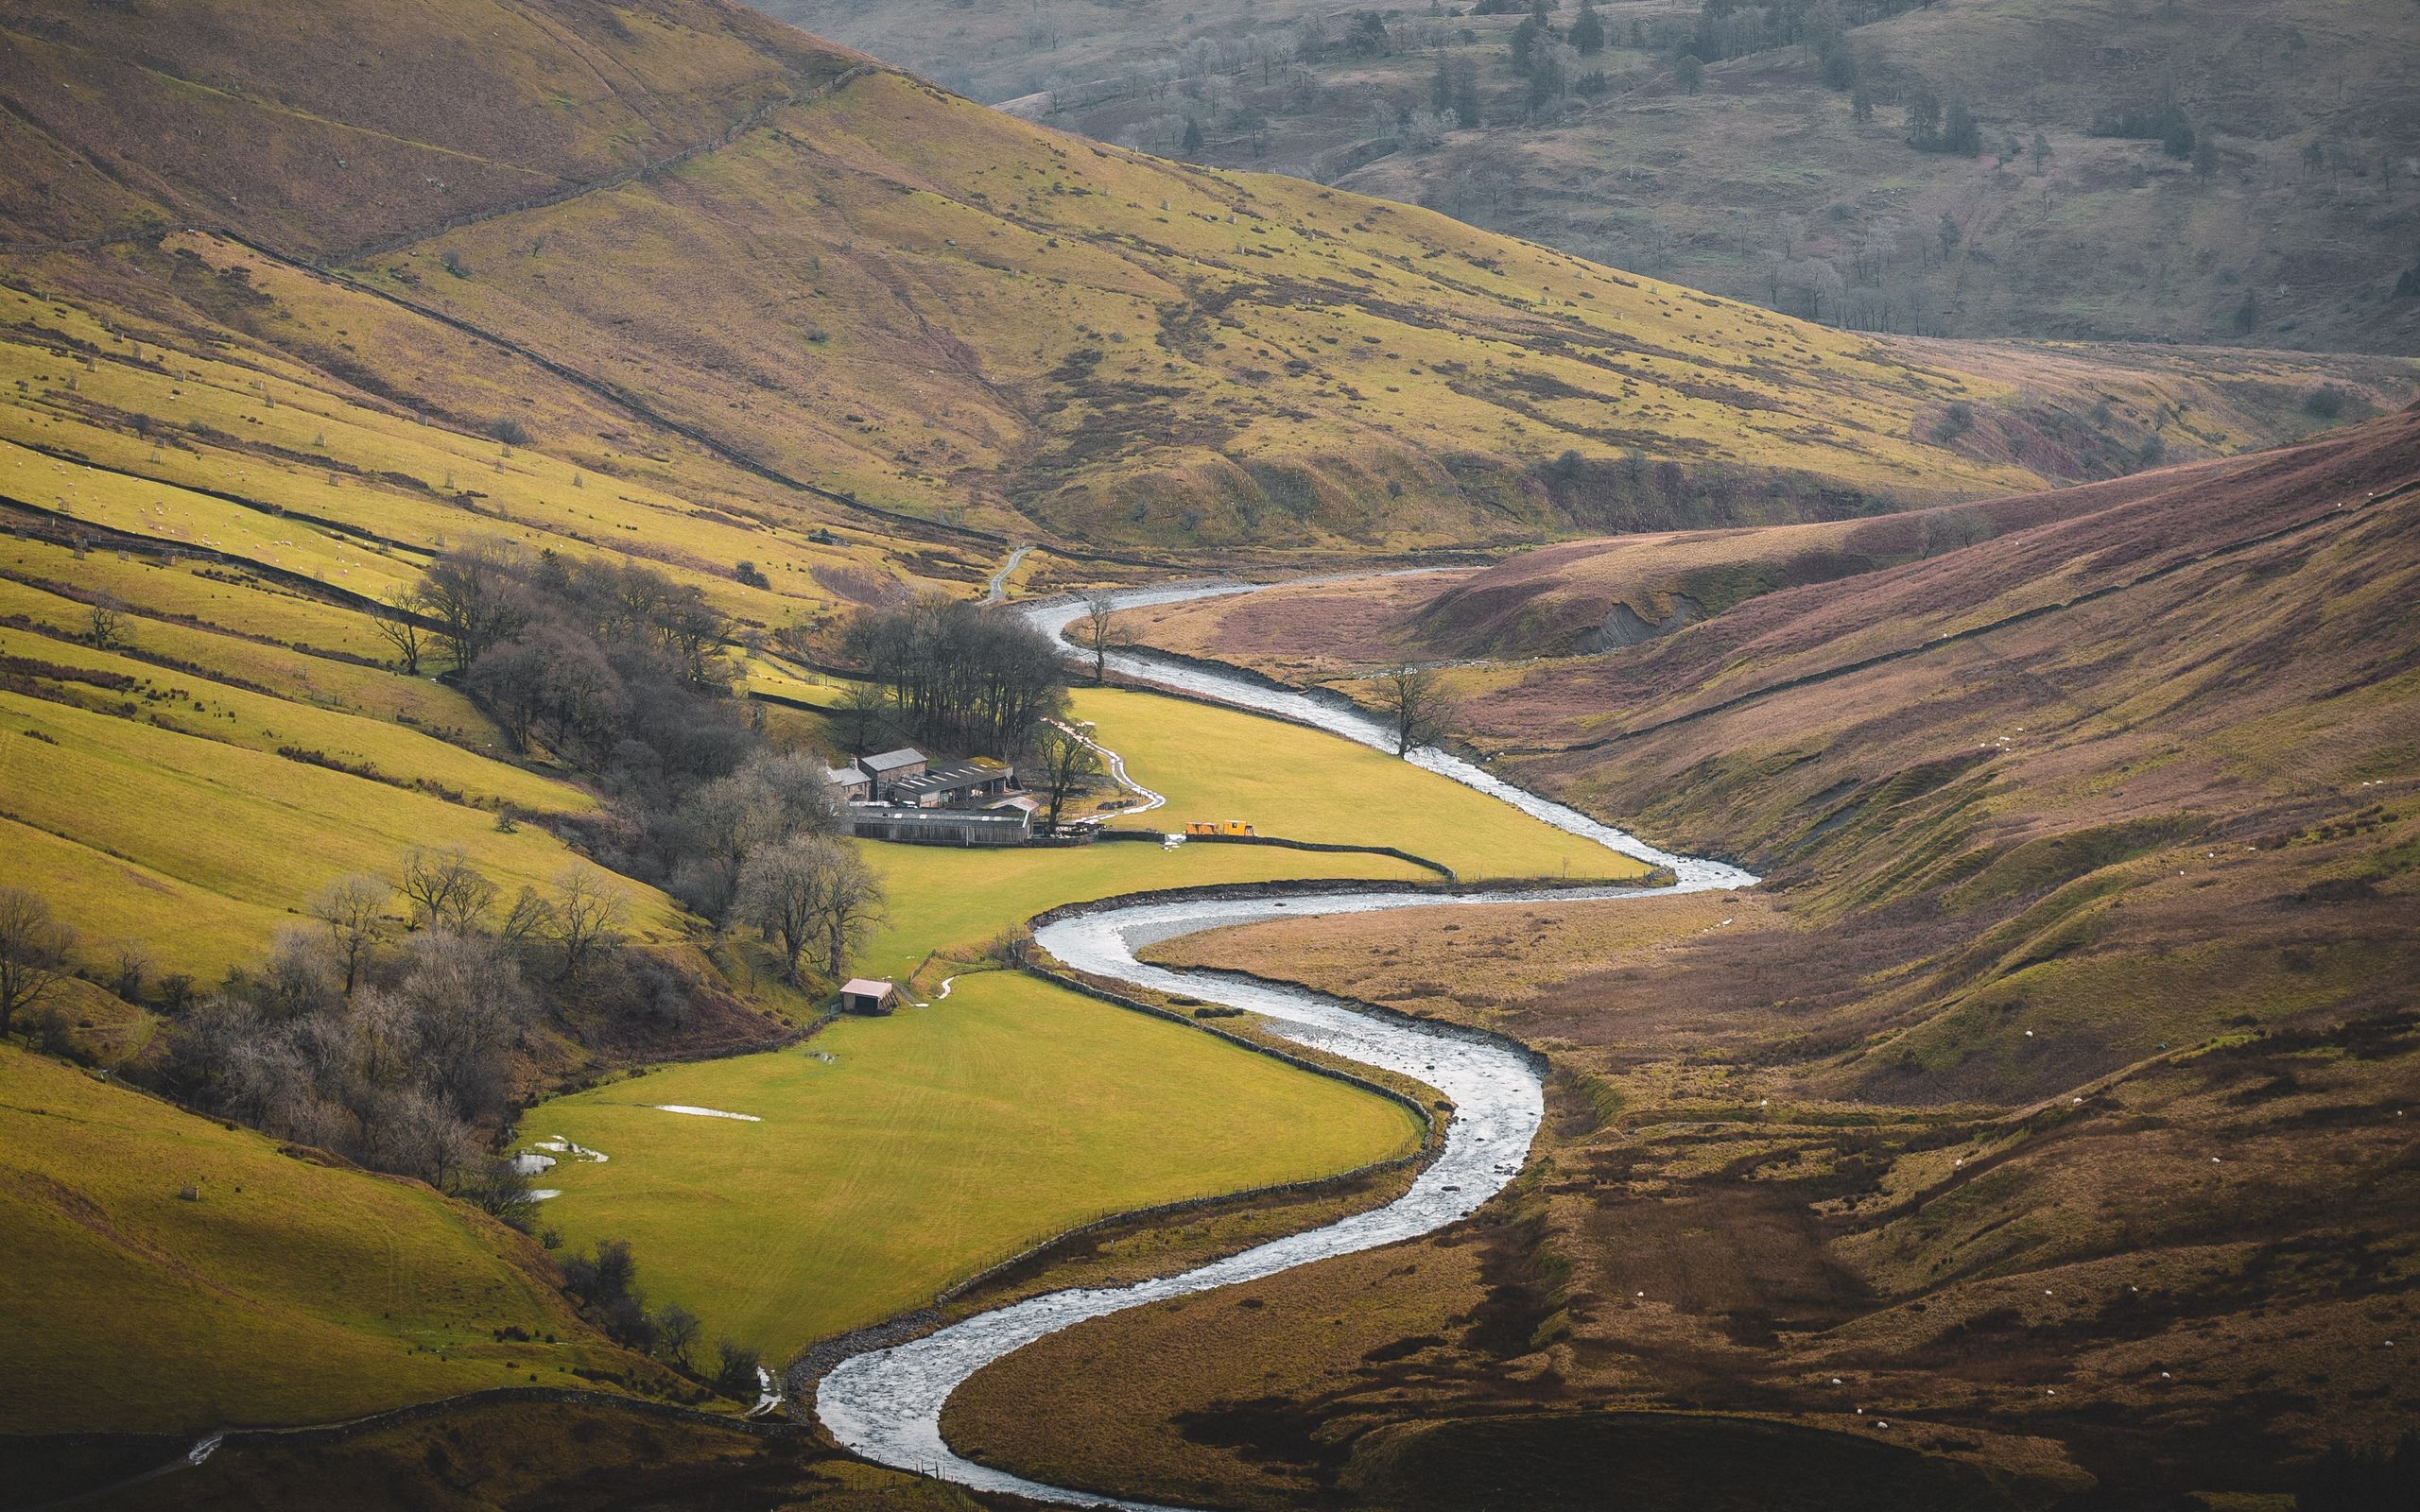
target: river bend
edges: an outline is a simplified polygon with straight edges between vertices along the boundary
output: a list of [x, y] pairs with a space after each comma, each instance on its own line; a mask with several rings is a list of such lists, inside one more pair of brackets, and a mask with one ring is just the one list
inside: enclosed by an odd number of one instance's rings
[[[1460, 758], [1433, 750], [1415, 753], [1418, 765], [1497, 798], [1562, 830], [1673, 870], [1677, 885], [1647, 894], [1628, 887], [1448, 895], [1412, 891], [1115, 903], [1063, 917], [1036, 930], [1037, 943], [1072, 969], [1138, 987], [1214, 1002], [1260, 1015], [1270, 1032], [1299, 1044], [1417, 1079], [1451, 1099], [1455, 1111], [1439, 1153], [1406, 1193], [1392, 1203], [1174, 1275], [1124, 1286], [1063, 1290], [968, 1317], [920, 1339], [847, 1358], [821, 1381], [816, 1412], [838, 1443], [868, 1459], [980, 1489], [1070, 1504], [1178, 1512], [1155, 1504], [1039, 1484], [958, 1456], [943, 1443], [939, 1423], [947, 1399], [974, 1372], [1026, 1345], [1080, 1322], [1142, 1305], [1260, 1278], [1313, 1262], [1418, 1237], [1469, 1215], [1518, 1175], [1543, 1116], [1543, 1082], [1530, 1057], [1496, 1040], [1368, 1014], [1326, 994], [1217, 973], [1176, 971], [1137, 962], [1133, 953], [1149, 944], [1208, 929], [1270, 919], [1443, 905], [1484, 907], [1599, 898], [1638, 898], [1751, 885], [1757, 879], [1728, 864], [1668, 854], [1570, 808], [1517, 787]], [[1115, 670], [1183, 692], [1316, 725], [1379, 749], [1391, 749], [1391, 732], [1366, 713], [1203, 666], [1113, 652]], [[1248, 584], [1122, 593], [1121, 608], [1250, 591]], [[1061, 601], [1019, 610], [1055, 639], [1082, 610], [1079, 604]]]

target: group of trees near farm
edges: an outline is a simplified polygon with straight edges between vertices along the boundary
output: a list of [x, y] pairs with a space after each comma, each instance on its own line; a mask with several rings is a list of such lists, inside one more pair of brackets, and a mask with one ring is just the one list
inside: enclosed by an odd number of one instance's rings
[[932, 596], [897, 610], [861, 613], [845, 636], [844, 652], [887, 696], [891, 723], [908, 739], [948, 749], [1001, 757], [1013, 754], [1040, 722], [1064, 711], [1065, 669], [1050, 640], [1018, 616], [988, 614], [975, 603]]
[[881, 914], [881, 891], [869, 867], [838, 838], [839, 821], [820, 754], [774, 750], [748, 719], [725, 655], [733, 628], [698, 590], [642, 564], [579, 560], [483, 540], [441, 555], [420, 586], [393, 599], [380, 621], [406, 671], [433, 649], [446, 657], [460, 683], [523, 751], [544, 751], [599, 781], [613, 805], [602, 816], [579, 824], [575, 834], [605, 865], [663, 886], [721, 928], [755, 928], [779, 951], [785, 978], [796, 984], [807, 960], [837, 975]]
[[499, 541], [475, 541], [438, 558], [421, 585], [395, 597], [379, 620], [403, 669], [416, 672], [432, 650], [443, 654], [458, 678], [519, 748], [539, 748], [642, 799], [659, 799], [686, 780], [730, 771], [750, 744], [722, 652], [731, 627], [698, 589], [641, 564], [583, 560]]

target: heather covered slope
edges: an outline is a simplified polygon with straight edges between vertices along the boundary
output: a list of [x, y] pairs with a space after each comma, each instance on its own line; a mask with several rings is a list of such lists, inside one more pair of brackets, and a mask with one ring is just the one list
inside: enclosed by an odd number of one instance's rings
[[[769, 11], [1032, 120], [1219, 166], [1270, 169], [1451, 214], [1475, 225], [1712, 292], [1872, 329], [1957, 335], [2169, 340], [2410, 353], [2420, 339], [2420, 298], [2410, 285], [2420, 120], [2408, 106], [2420, 62], [2420, 28], [2404, 0], [1860, 0], [1827, 6], [1658, 0], [1598, 0], [1604, 48], [1523, 70], [1513, 42], [1529, 6], [1359, 9], [1298, 0], [1137, 0], [1113, 7], [971, 8], [947, 0], [763, 0]], [[1974, 112], [1978, 139], [1962, 150], [1918, 150], [1908, 108], [1922, 90]], [[2196, 135], [2171, 155], [2155, 129], [2115, 135], [2095, 124], [2167, 104]], [[1436, 95], [1439, 63], [1469, 75], [1468, 120]], [[1551, 31], [1576, 43], [1577, 5], [1548, 6]], [[1694, 89], [1675, 75], [1684, 48], [1708, 64]]]
[[[1285, 922], [1170, 942], [1162, 957], [1270, 973], [1520, 1036], [1554, 1061], [1548, 1135], [1523, 1184], [1462, 1232], [1276, 1279], [1220, 1307], [1212, 1345], [1201, 1311], [1087, 1324], [987, 1371], [954, 1409], [960, 1434], [1013, 1464], [1151, 1494], [1274, 1508], [1328, 1493], [1406, 1509], [1451, 1500], [1433, 1478], [1469, 1462], [1507, 1467], [1493, 1490], [1573, 1506], [1614, 1486], [1641, 1507], [1695, 1504], [1655, 1476], [1675, 1429], [1585, 1409], [1689, 1409], [1733, 1452], [1758, 1442], [1720, 1414], [1765, 1416], [1962, 1459], [2006, 1476], [1997, 1504], [2042, 1504], [2100, 1483], [2102, 1505], [2163, 1505], [2179, 1492], [2307, 1493], [2306, 1506], [2391, 1504], [2326, 1457], [2334, 1444], [2383, 1452], [2420, 1411], [2420, 1381], [2402, 1359], [2420, 1314], [2413, 1000], [2420, 730], [2420, 414], [2403, 414], [2256, 460], [2175, 472], [2082, 511], [1918, 561], [1764, 594], [1640, 647], [1453, 674], [1468, 726], [1511, 774], [1682, 850], [1739, 854], [1766, 882], [1737, 896]], [[1111, 1353], [1157, 1363], [1107, 1391], [1089, 1386]], [[1828, 1452], [1797, 1444], [1764, 1463], [1815, 1473]], [[1864, 1505], [1945, 1504], [1878, 1485]]]
[[484, 0], [401, 8], [354, 0], [304, 8], [233, 0], [205, 6], [41, 6], [14, 8], [0, 33], [0, 87], [9, 100], [13, 169], [0, 184], [0, 206], [15, 241], [63, 241], [121, 233], [146, 222], [218, 224], [302, 256], [324, 257], [635, 170], [711, 141], [769, 105], [813, 92], [861, 60], [723, 0], [653, 0], [627, 7], [511, 4]]
[[[1365, 579], [1315, 579], [1244, 597], [1204, 599], [1129, 612], [1129, 628], [1145, 643], [1175, 652], [1239, 662], [1281, 678], [1330, 681], [1402, 662], [1573, 656], [1641, 645], [1764, 595], [1910, 567], [1987, 541], [2023, 536], [2000, 571], [2055, 585], [2072, 571], [2087, 588], [2105, 581], [2093, 574], [2135, 559], [2120, 540], [2146, 528], [2171, 552], [2189, 551], [2204, 520], [2213, 546], [2270, 517], [2245, 507], [2252, 497], [2272, 510], [2298, 498], [2319, 508], [2351, 455], [2370, 456], [2392, 476], [2409, 415], [2284, 451], [2145, 472], [2105, 482], [1853, 519], [1577, 539], [1510, 556], [1491, 565]], [[1703, 657], [1765, 622], [1737, 614], [1690, 644]], [[1831, 597], [1819, 589], [1780, 612], [1800, 612]], [[2063, 564], [2067, 552], [2088, 559], [2072, 569]], [[2068, 530], [2036, 528], [2092, 519]], [[1971, 572], [1977, 558], [1964, 557], [1956, 572]], [[1618, 663], [1577, 663], [1600, 672]], [[1851, 597], [1840, 612], [1860, 612]]]
[[[943, 524], [1101, 547], [1393, 549], [1705, 519], [1795, 520], [2091, 476], [2157, 445], [2173, 457], [2248, 448], [2301, 429], [2300, 396], [2331, 377], [2358, 403], [2400, 403], [2408, 368], [2248, 353], [2084, 353], [1872, 341], [1687, 293], [1420, 213], [1284, 180], [1208, 171], [1080, 143], [992, 112], [732, 8], [359, 8], [320, 14], [321, 36], [231, 0], [128, 37], [124, 16], [60, 4], [12, 13], [0, 94], [26, 146], [8, 180], [11, 276], [24, 287], [84, 284], [92, 299], [143, 310], [156, 292], [93, 282], [158, 276], [162, 247], [268, 284], [298, 260], [342, 266], [347, 281], [294, 297], [324, 319], [283, 318], [230, 291], [222, 318], [328, 379], [433, 408], [503, 348], [554, 365], [541, 390], [573, 387], [694, 447], [829, 491], [770, 490], [813, 516], [857, 502]], [[495, 105], [441, 109], [470, 83]], [[165, 245], [143, 233], [169, 224], [197, 230]], [[82, 236], [108, 248], [31, 253]]]

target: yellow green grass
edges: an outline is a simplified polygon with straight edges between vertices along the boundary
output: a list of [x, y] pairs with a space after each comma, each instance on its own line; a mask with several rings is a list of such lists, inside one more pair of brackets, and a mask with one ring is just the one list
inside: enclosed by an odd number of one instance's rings
[[14, 580], [19, 593], [48, 589], [58, 621], [72, 626], [83, 604], [66, 610], [58, 590], [72, 586], [82, 598], [105, 596], [134, 611], [158, 618], [195, 621], [214, 629], [271, 642], [302, 650], [379, 660], [392, 654], [365, 614], [230, 568], [193, 558], [176, 561], [96, 549], [78, 557], [66, 547], [26, 536], [0, 536], [0, 575]]
[[[1132, 780], [1167, 796], [1169, 803], [1137, 821], [1177, 831], [1188, 820], [1244, 819], [1263, 834], [1320, 842], [1392, 846], [1448, 866], [1462, 877], [1542, 876], [1630, 877], [1644, 874], [1644, 865], [1562, 832], [1494, 799], [1381, 752], [1324, 732], [1252, 714], [1132, 692], [1087, 688], [1074, 696], [1074, 713], [1096, 725], [1096, 738], [1123, 756]], [[1359, 873], [1370, 858], [1329, 856], [1328, 863]]]
[[126, 656], [0, 627], [0, 654], [107, 678], [131, 677], [136, 685], [127, 689], [102, 687], [66, 678], [45, 680], [52, 696], [93, 708], [119, 710], [132, 703], [136, 716], [159, 728], [271, 753], [285, 749], [315, 751], [348, 767], [372, 770], [393, 782], [426, 783], [431, 791], [460, 795], [474, 803], [508, 806], [524, 813], [576, 813], [595, 806], [593, 797], [563, 782], [385, 720], [320, 708], [213, 680], [197, 673], [165, 669]]
[[493, 815], [429, 796], [269, 754], [12, 693], [0, 693], [0, 817], [59, 843], [0, 845], [0, 884], [32, 887], [92, 937], [133, 936], [151, 942], [164, 969], [213, 979], [228, 966], [253, 958], [320, 887], [350, 872], [394, 875], [401, 856], [414, 846], [457, 846], [508, 892], [578, 868], [630, 899], [634, 927], [657, 935], [671, 927], [677, 910], [661, 894], [603, 871], [531, 824], [502, 833]]
[[1407, 881], [1434, 880], [1434, 874], [1389, 857], [1295, 851], [1276, 848], [1189, 845], [1170, 852], [1147, 843], [1102, 843], [1073, 849], [1019, 849], [989, 852], [862, 841], [889, 893], [889, 919], [852, 969], [891, 976], [913, 970], [930, 953], [982, 945], [1049, 907], [1140, 890], [1293, 878], [1379, 878]]
[[[490, 749], [501, 749], [502, 738], [483, 713], [461, 692], [427, 677], [413, 678], [340, 657], [320, 655], [211, 628], [130, 612], [120, 613], [120, 646], [139, 659], [206, 669], [206, 674], [290, 699], [416, 728]], [[0, 621], [20, 617], [53, 639], [88, 634], [91, 609], [83, 602], [0, 577]], [[41, 657], [39, 649], [20, 653]]]
[[[11, 1047], [0, 1046], [0, 1418], [15, 1432], [76, 1429], [192, 1430], [214, 1425], [327, 1420], [461, 1391], [510, 1384], [582, 1385], [575, 1368], [620, 1368], [629, 1359], [584, 1332], [540, 1277], [529, 1242], [417, 1184], [310, 1163], [250, 1131], [233, 1130]], [[498, 1342], [496, 1330], [524, 1331], [531, 1342]]]
[[[830, 600], [812, 568], [842, 566], [874, 583], [896, 577], [879, 546], [811, 543], [795, 517], [796, 496], [777, 514], [753, 498], [730, 499], [722, 468], [692, 457], [661, 486], [628, 474], [659, 471], [666, 458], [616, 450], [597, 455], [572, 435], [551, 438], [575, 458], [509, 446], [357, 402], [279, 352], [233, 362], [218, 352], [144, 344], [121, 333], [102, 312], [0, 288], [0, 312], [91, 344], [92, 364], [32, 340], [0, 336], [0, 378], [24, 385], [0, 415], [0, 490], [43, 508], [182, 547], [215, 551], [375, 597], [416, 576], [419, 559], [475, 535], [500, 536], [570, 555], [630, 554], [695, 585], [742, 621], [778, 623]], [[334, 312], [320, 309], [332, 292], [247, 255], [213, 249], [292, 304], [304, 329], [363, 317], [358, 295]], [[772, 587], [747, 589], [732, 576], [737, 560], [754, 560]], [[112, 412], [144, 418], [155, 439], [108, 419]], [[36, 447], [91, 459], [92, 468], [32, 450]], [[528, 414], [534, 400], [527, 395], [499, 407]], [[596, 417], [567, 414], [562, 425], [594, 425]]]
[[[1067, 1227], [1111, 1211], [1337, 1172], [1415, 1148], [1418, 1125], [1400, 1106], [1179, 1026], [1078, 996], [1017, 973], [993, 971], [959, 979], [947, 1000], [884, 1019], [838, 1022], [804, 1049], [671, 1068], [539, 1106], [522, 1123], [532, 1139], [560, 1134], [611, 1160], [560, 1164], [543, 1181], [562, 1191], [544, 1213], [575, 1245], [615, 1237], [632, 1242], [652, 1298], [689, 1306], [707, 1326], [784, 1357], [814, 1338], [913, 1308], [951, 1282]], [[759, 1116], [761, 1124], [662, 1112], [650, 1104], [692, 1105]]]

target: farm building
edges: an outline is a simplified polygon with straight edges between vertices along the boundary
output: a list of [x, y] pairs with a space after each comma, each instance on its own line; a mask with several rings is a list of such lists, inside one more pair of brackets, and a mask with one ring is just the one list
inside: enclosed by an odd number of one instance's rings
[[853, 765], [827, 770], [827, 778], [834, 797], [840, 801], [851, 803], [864, 801], [872, 798], [873, 781], [870, 775]]
[[885, 798], [891, 783], [924, 775], [927, 768], [927, 757], [913, 747], [901, 747], [895, 749], [858, 758], [854, 765], [868, 774], [875, 798]]
[[871, 1014], [888, 1014], [896, 1006], [897, 993], [894, 985], [889, 980], [857, 978], [847, 981], [840, 989], [839, 1004], [842, 1011]]
[[1015, 769], [1000, 762], [978, 758], [964, 764], [889, 782], [883, 788], [883, 798], [893, 803], [921, 808], [934, 808], [998, 797], [1015, 786]]
[[966, 846], [1012, 846], [1024, 844], [1031, 834], [1031, 814], [1020, 807], [979, 811], [916, 808], [892, 804], [852, 804], [847, 816], [856, 837], [909, 843]]

